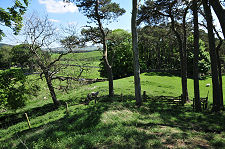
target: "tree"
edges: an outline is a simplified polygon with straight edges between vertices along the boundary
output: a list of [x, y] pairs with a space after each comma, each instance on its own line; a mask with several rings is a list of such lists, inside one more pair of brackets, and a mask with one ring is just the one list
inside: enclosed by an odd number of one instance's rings
[[220, 24], [221, 27], [223, 32], [224, 38], [225, 36], [225, 17], [224, 13], [225, 15], [225, 10], [221, 4], [220, 0], [209, 0], [210, 4], [213, 8], [214, 12], [215, 12], [217, 17], [218, 17]]
[[30, 66], [31, 69], [32, 65], [32, 62], [33, 64], [31, 57], [32, 57], [29, 49], [29, 45], [25, 44], [19, 44], [21, 45], [17, 45], [13, 47], [10, 54], [11, 54], [11, 59], [15, 66], [16, 65], [20, 65], [22, 68], [26, 66]]
[[[198, 60], [196, 64], [198, 68], [198, 75], [196, 72], [195, 67], [196, 55], [195, 51], [196, 49], [195, 44], [196, 44], [194, 40], [194, 36], [190, 36], [188, 37], [187, 48], [187, 56], [188, 54], [187, 61], [188, 66], [187, 69], [188, 75], [190, 78], [194, 78], [195, 76], [193, 75], [197, 75], [199, 79], [199, 74], [204, 74], [202, 75], [208, 74], [208, 72], [210, 69], [210, 56], [206, 46], [205, 42], [200, 39], [199, 38], [198, 47]], [[197, 74], [194, 74], [195, 73]]]
[[[131, 76], [133, 73], [133, 69], [132, 64], [133, 60], [132, 56], [132, 51], [131, 34], [128, 32], [122, 29], [117, 29], [111, 32], [108, 36], [108, 40], [107, 44], [108, 48], [108, 52], [109, 62], [112, 64], [113, 76], [114, 79], [118, 79], [124, 77]], [[100, 75], [104, 77], [108, 76], [107, 75], [107, 72], [104, 63], [103, 59], [100, 64]]]
[[[13, 29], [14, 33], [14, 34], [18, 34], [18, 33], [22, 27], [22, 19], [23, 21], [22, 14], [23, 16], [25, 12], [28, 5], [28, 0], [15, 0], [15, 2], [13, 6], [6, 9], [0, 8], [0, 25], [9, 27], [9, 28]], [[2, 38], [2, 37], [6, 35], [4, 33], [0, 28], [0, 42]]]
[[[169, 25], [163, 24], [158, 25], [160, 26], [152, 26], [148, 25], [143, 27], [138, 30], [138, 37], [140, 56], [141, 72], [148, 70], [163, 70], [171, 72], [171, 73], [176, 71], [180, 69], [180, 64], [179, 66], [180, 61], [179, 56], [178, 46], [176, 37], [172, 34], [170, 33], [172, 32]], [[143, 69], [143, 65], [145, 65], [145, 69]]]
[[[69, 52], [61, 53], [57, 58], [53, 59], [52, 60], [48, 53], [51, 49], [51, 47], [50, 47], [56, 40], [55, 28], [53, 26], [48, 20], [47, 16], [43, 19], [37, 17], [33, 15], [26, 21], [25, 26], [25, 28], [24, 32], [27, 40], [26, 41], [33, 58], [35, 62], [38, 66], [41, 72], [40, 76], [42, 77], [44, 75], [50, 94], [54, 103], [56, 107], [60, 105], [59, 101], [57, 99], [55, 91], [52, 82], [53, 76], [59, 72], [60, 68], [57, 64], [63, 56], [67, 54]], [[40, 49], [44, 48], [48, 51], [44, 51]]]
[[23, 72], [19, 69], [10, 69], [0, 72], [0, 106], [6, 107], [11, 109], [15, 110], [24, 106], [25, 106], [25, 101], [27, 100], [26, 96], [27, 90], [25, 86], [26, 77]]
[[199, 70], [198, 66], [199, 56], [199, 34], [198, 17], [198, 9], [197, 0], [193, 0], [192, 3], [193, 3], [192, 6], [193, 15], [194, 29], [194, 61], [193, 59], [194, 67], [193, 71], [194, 83], [194, 103], [196, 111], [201, 111], [200, 92], [199, 94], [199, 76], [198, 78]]
[[0, 47], [0, 69], [9, 69], [11, 65], [11, 58], [10, 54], [11, 50], [11, 47], [7, 46], [4, 46]]
[[134, 69], [134, 75], [135, 91], [135, 95], [136, 103], [139, 107], [140, 106], [142, 102], [141, 91], [140, 74], [140, 68], [139, 59], [138, 42], [137, 25], [137, 21], [138, 5], [137, 0], [133, 0], [132, 3], [133, 8], [132, 9], [131, 27], [132, 35], [132, 43], [133, 53]]
[[107, 37], [107, 33], [103, 27], [104, 21], [107, 21], [108, 23], [113, 20], [114, 20], [120, 16], [125, 13], [125, 10], [120, 8], [118, 4], [110, 1], [112, 0], [76, 0], [77, 5], [85, 16], [95, 23], [96, 23], [97, 27], [101, 34], [101, 43], [103, 46], [103, 58], [107, 71], [108, 75], [109, 87], [109, 95], [111, 98], [114, 94], [113, 87], [113, 76], [112, 67], [108, 60], [108, 56]]
[[144, 3], [146, 4], [141, 7], [138, 17], [138, 23], [139, 25], [142, 21], [143, 22], [156, 25], [161, 23], [162, 22], [168, 22], [170, 19], [171, 28], [175, 35], [177, 39], [179, 46], [180, 61], [181, 71], [182, 93], [182, 98], [185, 103], [188, 99], [187, 80], [187, 61], [186, 42], [187, 38], [186, 25], [186, 19], [188, 11], [190, 7], [190, 5], [188, 1], [184, 0], [185, 1], [169, 0], [159, 0], [153, 1], [149, 0]]
[[210, 55], [211, 61], [211, 69], [212, 75], [213, 93], [213, 111], [219, 111], [221, 106], [220, 105], [221, 100], [221, 96], [218, 75], [218, 66], [217, 55], [215, 47], [215, 39], [213, 29], [213, 22], [211, 10], [208, 0], [203, 0], [203, 6], [206, 19], [207, 23], [208, 36], [209, 42]]
[[216, 51], [218, 63], [219, 82], [220, 88], [220, 92], [221, 96], [220, 105], [222, 109], [224, 109], [223, 94], [223, 87], [222, 72], [222, 63], [221, 65], [222, 61], [221, 63], [222, 60], [220, 58], [220, 53], [222, 48], [223, 42], [222, 38], [221, 37], [215, 27], [214, 26], [214, 30], [216, 34], [218, 39], [219, 39], [219, 42], [217, 46], [216, 47]]

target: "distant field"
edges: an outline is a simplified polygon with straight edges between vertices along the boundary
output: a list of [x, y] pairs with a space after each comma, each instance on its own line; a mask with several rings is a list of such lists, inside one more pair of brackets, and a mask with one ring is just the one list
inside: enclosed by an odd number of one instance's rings
[[[99, 71], [98, 73], [99, 68], [95, 68], [95, 67], [99, 67], [100, 61], [100, 60], [102, 57], [102, 55], [100, 51], [93, 51], [93, 52], [75, 53], [73, 53], [63, 56], [60, 62], [61, 64], [68, 65], [80, 65], [79, 66], [75, 66], [69, 66], [61, 71], [58, 75], [70, 76], [77, 77], [80, 73], [81, 68], [79, 67], [80, 66], [85, 66], [85, 69], [82, 74], [82, 78], [91, 78], [89, 79], [101, 78], [100, 75]], [[53, 59], [58, 58], [56, 57], [60, 54], [53, 54], [52, 57]]]

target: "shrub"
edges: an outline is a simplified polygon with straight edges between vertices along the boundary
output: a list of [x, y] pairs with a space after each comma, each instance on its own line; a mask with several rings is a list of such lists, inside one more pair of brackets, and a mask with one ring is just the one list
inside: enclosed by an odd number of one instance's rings
[[[210, 57], [209, 52], [206, 51], [206, 47], [204, 41], [200, 40], [199, 43], [199, 60], [198, 64], [199, 68], [199, 73], [206, 74], [207, 74], [210, 69]], [[194, 52], [193, 54], [194, 50], [194, 46], [193, 42], [194, 42], [193, 36], [191, 36], [188, 38], [187, 51], [188, 51], [187, 54], [188, 58], [187, 59], [187, 66], [188, 66], [187, 68], [188, 76], [191, 77], [193, 76], [193, 66]]]
[[[133, 63], [132, 58], [133, 60], [132, 53], [131, 34], [126, 31], [121, 29], [116, 29], [118, 30], [114, 30], [109, 36], [108, 39], [109, 39], [107, 44], [108, 46], [108, 57], [109, 61], [112, 65], [113, 75], [114, 79], [116, 79], [129, 76], [133, 74]], [[101, 59], [100, 68], [100, 75], [103, 77], [107, 77], [107, 72], [104, 63], [103, 59]]]
[[27, 99], [25, 95], [27, 93], [27, 89], [25, 87], [26, 76], [24, 74], [22, 70], [18, 69], [9, 69], [0, 72], [0, 105], [6, 107], [10, 109], [14, 109], [15, 110], [24, 106], [25, 106], [25, 102]]
[[2, 46], [4, 47], [0, 47], [0, 69], [6, 69], [10, 68], [11, 64], [11, 59], [10, 55], [11, 49], [9, 46]]

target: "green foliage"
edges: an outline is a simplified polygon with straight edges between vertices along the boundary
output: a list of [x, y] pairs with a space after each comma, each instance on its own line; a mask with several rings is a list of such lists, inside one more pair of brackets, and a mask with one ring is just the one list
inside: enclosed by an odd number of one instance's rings
[[[118, 30], [114, 30], [108, 37], [108, 43], [107, 41], [108, 50], [108, 58], [109, 62], [112, 64], [113, 76], [116, 79], [129, 76], [133, 74], [133, 62], [132, 51], [131, 34], [126, 31], [121, 29], [116, 29]], [[103, 77], [107, 77], [107, 73], [103, 58], [102, 60], [101, 58], [100, 69], [100, 75]]]
[[22, 66], [29, 65], [31, 62], [31, 54], [29, 49], [29, 45], [25, 44], [20, 44], [22, 45], [17, 45], [12, 48], [11, 53], [11, 58], [13, 63], [17, 65], [18, 65], [18, 64]]
[[66, 39], [60, 40], [60, 42], [64, 47], [70, 49], [68, 50], [72, 50], [72, 48], [76, 48], [77, 46], [82, 44], [80, 40], [77, 36], [67, 36], [69, 37], [64, 38]]
[[[14, 3], [15, 4], [11, 7], [9, 7], [6, 9], [0, 8], [0, 23], [5, 26], [12, 28], [14, 32], [14, 34], [18, 34], [18, 33], [22, 27], [22, 19], [23, 21], [22, 14], [23, 16], [27, 8], [28, 4], [28, 0], [15, 0]], [[6, 35], [2, 32], [4, 31], [0, 29], [0, 41], [4, 35], [5, 36]]]
[[10, 53], [11, 51], [11, 47], [7, 46], [3, 46], [1, 47], [0, 48], [0, 69], [6, 69], [10, 68], [11, 64], [11, 57]]
[[[179, 61], [179, 57], [177, 41], [174, 35], [172, 34], [169, 26], [165, 24], [162, 24], [158, 26], [146, 26], [138, 30], [139, 40], [140, 61], [141, 61], [143, 66], [144, 64], [148, 70], [156, 69], [157, 70], [175, 70], [180, 68]], [[145, 71], [147, 69], [145, 69], [141, 71]]]
[[20, 69], [11, 69], [3, 71], [0, 74], [0, 104], [1, 106], [5, 106], [11, 109], [17, 109], [22, 107], [25, 106], [25, 101], [27, 100], [25, 94], [27, 91], [25, 87], [26, 76], [24, 74]]
[[[126, 12], [125, 9], [120, 8], [119, 4], [112, 2], [110, 1], [112, 0], [100, 0], [99, 2], [99, 6], [97, 7], [98, 15], [99, 15], [101, 20], [105, 20], [107, 21], [114, 20], [125, 13]], [[80, 9], [82, 13], [90, 19], [95, 22], [97, 22], [96, 9], [96, 0], [76, 0], [76, 3], [77, 5]]]
[[[107, 95], [108, 82], [100, 82], [86, 85], [69, 90], [67, 94], [58, 91], [58, 97], [63, 105], [67, 102], [69, 107], [69, 114], [66, 114], [65, 106], [55, 109], [50, 98], [46, 85], [45, 80], [38, 79], [39, 75], [30, 75], [29, 78], [35, 81], [30, 83], [40, 84], [41, 88], [40, 94], [36, 97], [31, 98], [25, 107], [14, 112], [10, 110], [0, 113], [0, 137], [0, 148], [24, 148], [24, 144], [29, 148], [53, 148], [57, 149], [66, 148], [157, 148], [224, 148], [225, 124], [225, 114], [222, 110], [219, 114], [208, 111], [200, 113], [193, 112], [192, 106], [189, 102], [183, 107], [151, 102], [151, 99], [155, 96], [179, 96], [181, 93], [181, 82], [179, 77], [164, 73], [144, 73], [140, 75], [141, 79], [142, 89], [150, 98], [141, 107], [136, 108], [134, 98], [133, 77], [128, 77], [114, 81], [115, 93], [115, 98], [109, 99]], [[85, 61], [92, 59], [94, 64], [98, 64], [98, 58], [101, 57], [99, 51], [85, 53], [70, 53], [63, 58], [73, 59], [69, 62], [74, 63], [72, 60]], [[204, 80], [200, 80], [200, 89], [201, 97], [205, 97], [209, 89], [209, 107], [212, 102], [212, 86], [206, 89], [205, 85], [212, 82], [211, 77]], [[89, 105], [79, 104], [83, 102], [89, 93], [94, 91], [100, 91], [96, 105], [92, 100]], [[24, 113], [28, 113], [30, 120], [32, 129], [28, 129]], [[188, 79], [188, 90], [193, 90], [193, 80]], [[193, 99], [193, 92], [190, 92], [189, 97]], [[121, 102], [121, 93], [123, 93], [123, 101]], [[54, 80], [54, 84], [61, 82]], [[223, 83], [225, 83], [225, 77], [223, 77]], [[72, 82], [72, 87], [76, 84]]]
[[[205, 42], [200, 39], [199, 44], [199, 60], [198, 64], [199, 68], [199, 73], [206, 74], [208, 74], [208, 72], [210, 69], [210, 57], [209, 52], [206, 51], [206, 49]], [[187, 67], [188, 76], [191, 77], [193, 76], [193, 67], [194, 51], [194, 46], [193, 42], [194, 42], [193, 36], [189, 36], [191, 37], [188, 37], [187, 52], [188, 57], [187, 61], [188, 65], [187, 63], [188, 69]]]
[[[89, 28], [87, 29], [83, 28], [81, 31], [82, 36], [84, 36], [84, 41], [89, 42], [89, 41], [93, 41], [95, 43], [102, 43], [102, 35], [98, 27], [91, 27], [93, 28]], [[105, 29], [105, 32], [110, 32], [110, 31], [109, 29]]]

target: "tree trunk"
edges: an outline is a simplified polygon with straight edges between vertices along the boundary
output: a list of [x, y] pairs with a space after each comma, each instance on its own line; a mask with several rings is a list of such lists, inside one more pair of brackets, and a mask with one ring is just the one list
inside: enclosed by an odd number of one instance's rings
[[109, 97], [113, 97], [114, 96], [113, 81], [113, 75], [112, 68], [109, 64], [107, 59], [105, 55], [106, 55], [105, 53], [103, 57], [107, 72], [108, 77], [109, 91]]
[[138, 42], [137, 27], [137, 23], [136, 18], [137, 20], [137, 15], [138, 7], [137, 0], [133, 0], [132, 2], [133, 6], [132, 13], [131, 25], [132, 35], [132, 42], [133, 50], [134, 66], [134, 74], [135, 90], [135, 95], [136, 103], [139, 107], [141, 105], [142, 101], [141, 92], [140, 75], [140, 70], [139, 59]]
[[103, 57], [106, 68], [108, 76], [109, 86], [109, 97], [113, 97], [114, 95], [113, 82], [113, 78], [112, 67], [109, 63], [108, 58], [108, 52], [107, 43], [106, 36], [101, 20], [98, 10], [99, 4], [99, 0], [96, 0], [95, 11], [96, 17], [97, 15], [97, 20], [100, 31], [102, 35], [102, 38], [103, 42], [102, 40], [104, 55], [103, 53]]
[[189, 100], [188, 94], [187, 81], [187, 38], [186, 23], [186, 16], [189, 8], [188, 6], [185, 10], [183, 17], [183, 42], [182, 46], [183, 50], [182, 49], [183, 53], [183, 72], [184, 70], [183, 75], [184, 75], [182, 81], [183, 79], [184, 89], [184, 93], [186, 94], [183, 94], [184, 96], [183, 95], [184, 99], [184, 103]]
[[199, 32], [198, 19], [198, 15], [197, 0], [194, 0], [193, 3], [192, 9], [193, 13], [194, 20], [193, 18], [194, 25], [194, 62], [193, 60], [194, 68], [193, 72], [194, 82], [194, 99], [193, 104], [195, 108], [195, 109], [197, 112], [201, 111], [200, 93], [199, 88], [199, 76], [198, 78], [199, 70], [198, 64], [199, 58]]
[[184, 73], [188, 71], [184, 69], [188, 68], [184, 66], [187, 65], [187, 61], [185, 57], [186, 54], [184, 54], [183, 47], [184, 47], [183, 44], [182, 40], [180, 35], [175, 28], [175, 23], [173, 15], [172, 15], [170, 11], [171, 24], [173, 25], [171, 27], [178, 41], [179, 49], [180, 60], [181, 74], [182, 90], [182, 100], [183, 104], [188, 98], [187, 82], [187, 73]]
[[213, 9], [217, 16], [219, 20], [220, 24], [221, 27], [223, 32], [224, 37], [225, 39], [225, 14], [224, 16], [225, 12], [225, 8], [224, 10], [219, 0], [209, 0], [211, 5], [213, 8]]
[[48, 87], [49, 90], [54, 104], [57, 108], [60, 104], [56, 97], [56, 96], [53, 85], [52, 86], [52, 81], [48, 73], [49, 72], [46, 72], [44, 73], [45, 77]]
[[184, 53], [182, 46], [183, 45], [178, 46], [180, 47], [180, 53], [179, 51], [180, 55], [180, 57], [181, 61], [180, 59], [181, 63], [180, 61], [181, 69], [181, 74], [182, 90], [182, 96], [183, 104], [187, 101], [188, 97], [187, 82], [187, 74], [184, 72], [188, 72], [184, 69], [186, 69], [185, 64], [186, 66], [185, 62]]
[[217, 56], [215, 46], [215, 39], [213, 30], [212, 15], [210, 7], [208, 4], [208, 0], [203, 0], [203, 6], [206, 17], [207, 25], [208, 34], [209, 42], [210, 53], [211, 63], [212, 82], [213, 86], [213, 111], [219, 111], [220, 109], [220, 101], [221, 101], [219, 85], [218, 72]]
[[224, 108], [223, 95], [223, 87], [222, 82], [223, 84], [222, 78], [221, 63], [221, 61], [219, 55], [219, 49], [222, 43], [219, 45], [220, 46], [216, 48], [217, 55], [218, 65], [219, 80], [220, 90], [220, 97], [221, 95], [220, 104], [221, 108]]

